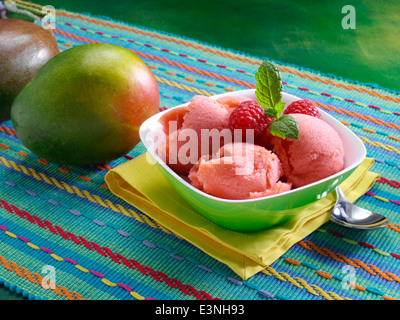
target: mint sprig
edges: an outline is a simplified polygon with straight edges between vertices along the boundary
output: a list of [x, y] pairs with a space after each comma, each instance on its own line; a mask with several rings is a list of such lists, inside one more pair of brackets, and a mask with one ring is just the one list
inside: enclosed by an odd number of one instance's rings
[[284, 109], [285, 103], [281, 101], [282, 97], [282, 84], [280, 72], [273, 64], [264, 60], [255, 75], [256, 83], [256, 95], [257, 101], [264, 109], [265, 114], [269, 117], [275, 119], [270, 122], [269, 129], [271, 134], [282, 138], [288, 138], [299, 139], [299, 133], [297, 121], [291, 115], [281, 115]]
[[283, 115], [278, 118], [274, 119], [269, 125], [269, 130], [272, 135], [277, 136], [283, 138], [288, 138], [299, 139], [298, 134], [298, 126], [297, 122], [293, 116], [289, 115]]
[[264, 61], [257, 71], [255, 75], [256, 83], [256, 95], [258, 103], [272, 116], [277, 117], [275, 105], [280, 102], [282, 97], [281, 95], [282, 87], [281, 76], [279, 70], [272, 64], [266, 61]]

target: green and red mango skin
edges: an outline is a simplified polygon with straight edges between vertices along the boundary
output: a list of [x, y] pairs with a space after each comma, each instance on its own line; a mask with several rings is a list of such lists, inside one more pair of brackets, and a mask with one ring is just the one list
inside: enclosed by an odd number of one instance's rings
[[61, 164], [82, 165], [104, 163], [117, 158], [127, 153], [140, 141], [138, 130], [143, 121], [158, 112], [160, 99], [157, 82], [147, 65], [132, 52], [124, 48], [108, 44], [89, 44], [75, 47], [59, 54], [45, 65], [19, 94], [12, 107], [11, 116], [14, 127], [22, 143], [35, 154], [49, 161]]
[[0, 19], [0, 123], [9, 119], [11, 105], [18, 94], [33, 77], [35, 74], [46, 62], [59, 53], [58, 45], [54, 36], [50, 29], [45, 29], [40, 26], [25, 20], [13, 19]]

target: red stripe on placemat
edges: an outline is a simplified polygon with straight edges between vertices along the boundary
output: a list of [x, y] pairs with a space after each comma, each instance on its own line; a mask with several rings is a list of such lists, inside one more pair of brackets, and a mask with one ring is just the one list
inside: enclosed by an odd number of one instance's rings
[[[59, 235], [67, 240], [73, 240], [74, 243], [78, 245], [82, 245], [88, 249], [97, 253], [103, 256], [108, 257], [113, 261], [117, 263], [122, 263], [130, 269], [135, 269], [147, 276], [151, 276], [154, 280], [163, 282], [175, 289], [179, 290], [185, 294], [194, 296], [200, 300], [219, 300], [219, 298], [214, 298], [213, 296], [202, 290], [198, 290], [189, 284], [185, 284], [174, 278], [167, 276], [164, 272], [153, 270], [151, 267], [144, 265], [133, 259], [129, 259], [118, 253], [115, 253], [107, 247], [102, 247], [96, 243], [88, 240], [81, 236], [77, 236], [56, 225], [53, 225], [49, 220], [43, 220], [40, 226], [45, 226], [47, 230], [56, 235]], [[2, 207], [10, 213], [15, 214], [20, 217], [26, 219], [30, 222], [36, 224], [36, 220], [42, 220], [38, 217], [34, 215], [35, 219], [27, 211], [20, 209], [14, 205], [0, 198], [0, 207]]]

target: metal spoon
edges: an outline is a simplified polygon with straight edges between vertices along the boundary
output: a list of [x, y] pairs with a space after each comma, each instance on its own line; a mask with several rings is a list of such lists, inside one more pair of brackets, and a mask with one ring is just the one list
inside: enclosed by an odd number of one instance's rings
[[389, 222], [387, 218], [379, 214], [359, 207], [350, 202], [345, 196], [339, 187], [337, 187], [336, 192], [337, 198], [336, 203], [331, 213], [331, 220], [334, 222], [346, 227], [355, 228], [353, 229], [370, 230], [375, 229], [387, 226]]

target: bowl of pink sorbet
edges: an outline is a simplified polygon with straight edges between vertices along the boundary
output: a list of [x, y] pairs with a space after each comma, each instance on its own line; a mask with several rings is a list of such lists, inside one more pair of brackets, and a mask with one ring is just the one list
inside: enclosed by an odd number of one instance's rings
[[[278, 138], [267, 134], [264, 142], [244, 141], [233, 135], [227, 124], [232, 111], [242, 102], [248, 100], [256, 100], [255, 89], [250, 89], [222, 94], [210, 97], [196, 96], [189, 102], [161, 112], [146, 120], [141, 126], [139, 131], [140, 137], [150, 156], [168, 182], [197, 212], [218, 225], [232, 230], [244, 232], [264, 229], [276, 226], [292, 218], [298, 213], [300, 208], [325, 197], [349, 176], [366, 157], [366, 150], [362, 141], [343, 124], [319, 108], [320, 117], [316, 118], [308, 115], [296, 114], [291, 115], [297, 120], [299, 131], [299, 140]], [[282, 100], [287, 105], [301, 98], [282, 92]]]

